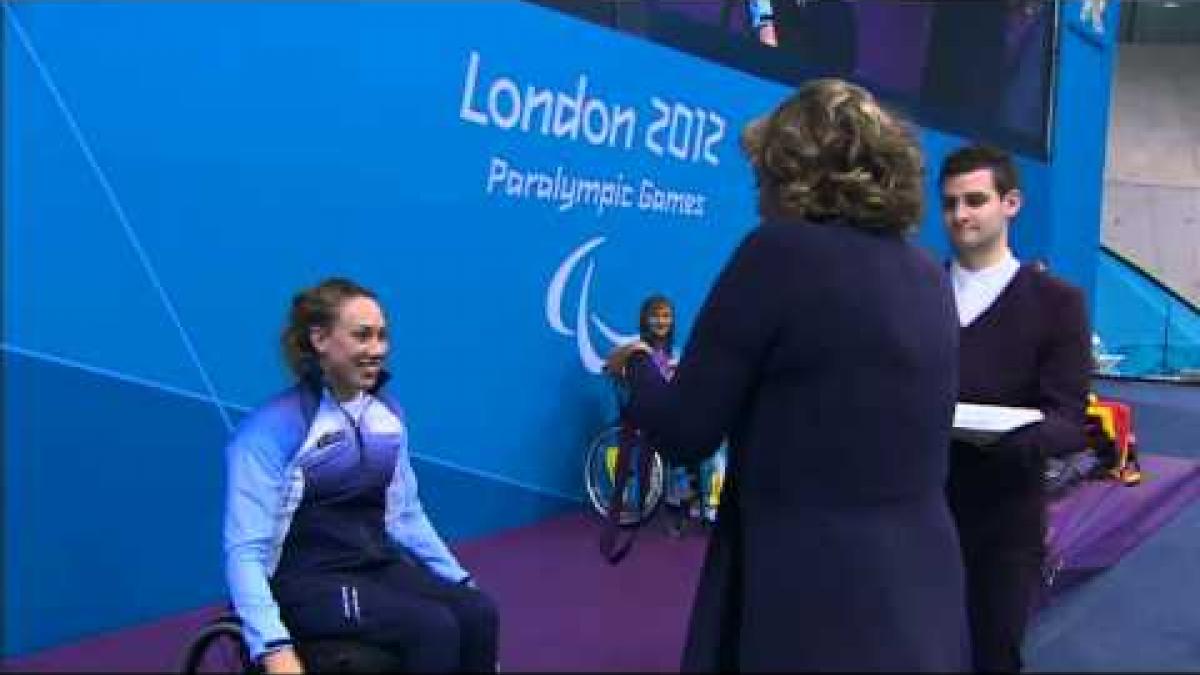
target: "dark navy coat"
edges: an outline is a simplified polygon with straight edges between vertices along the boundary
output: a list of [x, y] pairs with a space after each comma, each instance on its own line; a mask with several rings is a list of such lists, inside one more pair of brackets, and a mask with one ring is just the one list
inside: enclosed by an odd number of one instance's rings
[[684, 671], [843, 670], [957, 671], [969, 668], [963, 573], [957, 536], [944, 493], [958, 370], [958, 322], [946, 274], [928, 255], [899, 234], [877, 233], [840, 223], [764, 223], [745, 238], [715, 282], [697, 317], [673, 381], [666, 382], [642, 359], [632, 360], [630, 414], [657, 448], [674, 461], [690, 461], [709, 455], [728, 437], [729, 463], [718, 517], [694, 603], [683, 661]]

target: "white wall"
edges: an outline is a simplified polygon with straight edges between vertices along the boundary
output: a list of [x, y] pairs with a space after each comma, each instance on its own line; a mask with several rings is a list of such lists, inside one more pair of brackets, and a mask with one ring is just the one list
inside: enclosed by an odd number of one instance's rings
[[1111, 112], [1105, 182], [1103, 242], [1137, 262], [1163, 282], [1195, 303], [1200, 303], [1200, 72], [1193, 64], [1200, 60], [1200, 44], [1122, 44], [1118, 53]]

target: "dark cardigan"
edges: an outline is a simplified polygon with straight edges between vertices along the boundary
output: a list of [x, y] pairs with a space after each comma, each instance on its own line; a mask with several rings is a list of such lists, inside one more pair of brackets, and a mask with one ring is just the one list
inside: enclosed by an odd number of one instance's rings
[[1028, 502], [1031, 509], [1040, 510], [1045, 456], [1062, 456], [1085, 447], [1084, 426], [1090, 367], [1090, 333], [1081, 291], [1027, 263], [988, 309], [960, 332], [960, 401], [1037, 408], [1045, 415], [1044, 421], [1013, 432], [993, 445], [982, 449], [962, 442], [954, 442], [951, 453], [949, 495], [955, 508], [993, 510], [998, 502]]

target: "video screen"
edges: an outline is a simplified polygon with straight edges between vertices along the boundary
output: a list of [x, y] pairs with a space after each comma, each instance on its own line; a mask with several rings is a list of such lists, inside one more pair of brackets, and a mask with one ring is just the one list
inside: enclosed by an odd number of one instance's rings
[[794, 86], [814, 77], [837, 76], [860, 83], [922, 125], [996, 143], [1017, 152], [1044, 157], [1047, 153], [1052, 97], [1058, 0], [527, 0], [649, 39], [748, 73]]

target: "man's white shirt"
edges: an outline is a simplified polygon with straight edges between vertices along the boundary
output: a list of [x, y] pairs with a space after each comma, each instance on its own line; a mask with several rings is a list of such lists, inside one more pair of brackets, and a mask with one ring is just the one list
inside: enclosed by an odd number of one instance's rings
[[951, 266], [952, 283], [960, 324], [963, 328], [968, 326], [990, 307], [1016, 275], [1020, 267], [1020, 262], [1008, 251], [1004, 259], [988, 267], [978, 270], [970, 270], [963, 267], [955, 260]]

